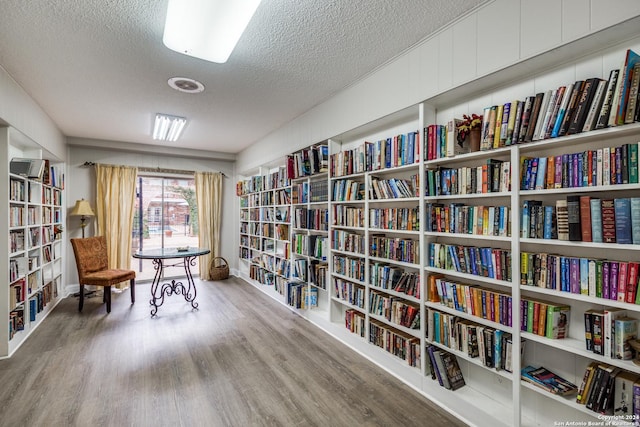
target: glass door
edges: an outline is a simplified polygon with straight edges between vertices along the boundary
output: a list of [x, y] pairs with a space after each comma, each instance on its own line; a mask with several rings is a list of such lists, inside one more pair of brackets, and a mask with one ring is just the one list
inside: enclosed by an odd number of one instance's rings
[[[175, 178], [139, 175], [137, 185], [132, 242], [132, 251], [165, 248], [172, 248], [184, 246], [198, 247], [198, 240], [197, 206], [195, 195], [195, 182], [193, 177]], [[151, 280], [155, 274], [155, 270], [151, 260], [132, 259], [132, 268], [137, 269], [137, 280], [142, 281]], [[185, 273], [183, 267], [165, 268], [165, 277], [184, 277]], [[191, 268], [192, 273], [198, 270], [196, 257], [196, 265]]]

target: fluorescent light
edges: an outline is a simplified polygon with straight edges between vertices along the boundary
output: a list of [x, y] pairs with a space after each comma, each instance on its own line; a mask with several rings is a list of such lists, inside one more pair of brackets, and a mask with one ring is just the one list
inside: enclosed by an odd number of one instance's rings
[[156, 113], [153, 134], [153, 139], [174, 142], [179, 138], [186, 123], [186, 118], [157, 113]]
[[226, 62], [257, 8], [262, 0], [169, 0], [164, 32], [163, 41], [168, 48], [180, 53], [206, 60], [219, 63]]

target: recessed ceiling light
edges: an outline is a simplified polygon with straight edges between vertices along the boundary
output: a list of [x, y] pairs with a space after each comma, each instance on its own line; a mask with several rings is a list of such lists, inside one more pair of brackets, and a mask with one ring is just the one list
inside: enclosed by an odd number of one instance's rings
[[173, 77], [168, 80], [168, 85], [174, 89], [182, 92], [195, 94], [203, 92], [205, 88], [202, 83], [193, 79], [184, 77]]
[[179, 138], [186, 124], [187, 118], [157, 113], [155, 117], [153, 135], [153, 139], [158, 140], [174, 142]]
[[180, 53], [213, 62], [222, 63], [226, 62], [238, 41], [255, 12], [261, 0], [169, 0], [163, 38], [164, 43], [168, 48]]

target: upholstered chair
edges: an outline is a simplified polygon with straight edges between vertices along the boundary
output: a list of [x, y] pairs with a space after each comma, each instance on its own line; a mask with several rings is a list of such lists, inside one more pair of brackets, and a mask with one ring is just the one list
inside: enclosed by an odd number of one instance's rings
[[129, 280], [130, 282], [131, 303], [135, 303], [135, 271], [131, 270], [117, 269], [108, 269], [108, 256], [106, 240], [105, 236], [97, 236], [95, 237], [71, 239], [71, 241], [76, 261], [80, 287], [79, 298], [79, 311], [82, 311], [84, 302], [84, 285], [100, 286], [104, 288], [103, 297], [103, 301], [106, 305], [107, 313], [111, 312], [111, 286]]

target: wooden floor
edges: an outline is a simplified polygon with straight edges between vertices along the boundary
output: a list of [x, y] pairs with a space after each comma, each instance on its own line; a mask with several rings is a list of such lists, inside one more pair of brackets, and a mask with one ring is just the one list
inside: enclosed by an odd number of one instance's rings
[[192, 311], [180, 295], [170, 297], [154, 319], [150, 317], [148, 285], [137, 285], [137, 304], [130, 306], [129, 293], [114, 294], [112, 312], [107, 316], [101, 297], [86, 298], [83, 313], [77, 313], [77, 298], [69, 297], [62, 301], [12, 358], [0, 361], [0, 426], [391, 426], [464, 426], [459, 421], [395, 378], [297, 315], [241, 280], [231, 278], [220, 282], [198, 282], [199, 311]]

